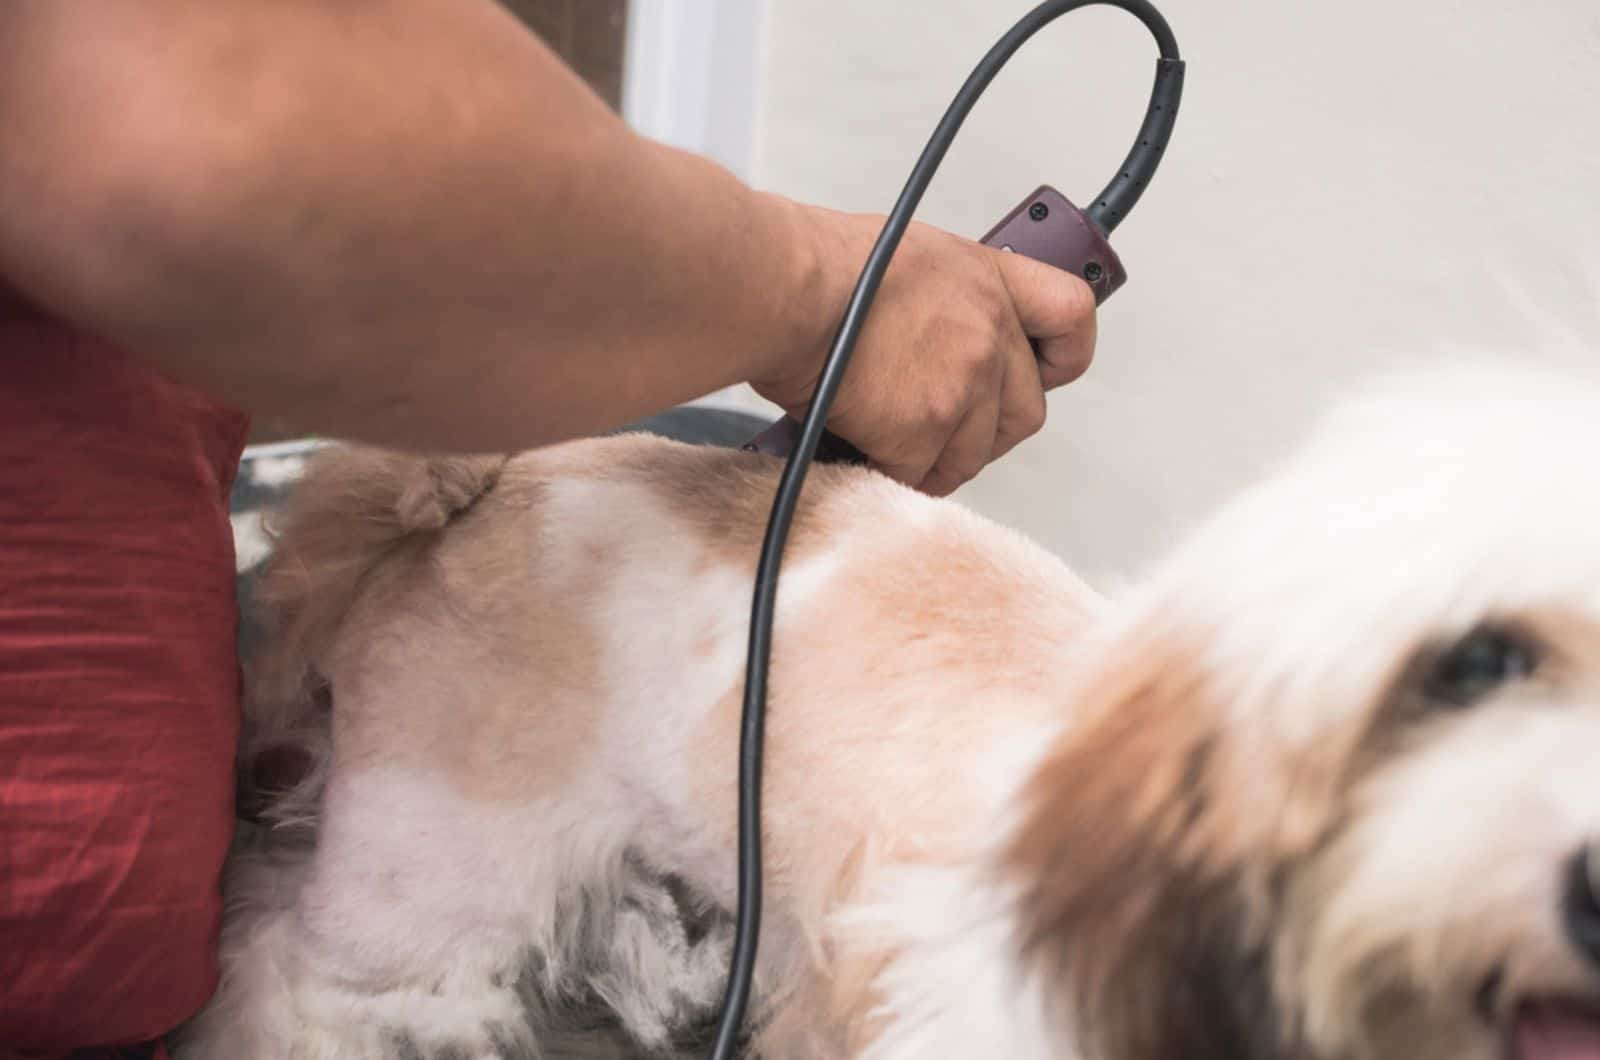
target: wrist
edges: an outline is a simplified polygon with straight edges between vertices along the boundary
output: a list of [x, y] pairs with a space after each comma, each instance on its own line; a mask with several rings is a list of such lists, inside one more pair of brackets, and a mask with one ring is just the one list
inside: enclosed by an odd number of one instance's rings
[[758, 351], [748, 380], [768, 398], [786, 406], [803, 402], [813, 387], [856, 276], [869, 248], [858, 243], [850, 215], [766, 194], [764, 206], [774, 212], [783, 237], [778, 245], [787, 248], [783, 267], [786, 275], [775, 311], [785, 325], [775, 331], [783, 337]]

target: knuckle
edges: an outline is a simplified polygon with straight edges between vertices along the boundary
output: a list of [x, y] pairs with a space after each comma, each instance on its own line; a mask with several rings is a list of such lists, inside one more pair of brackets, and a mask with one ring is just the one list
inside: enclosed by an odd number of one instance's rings
[[1020, 426], [1024, 434], [1028, 436], [1035, 434], [1043, 428], [1047, 420], [1048, 414], [1048, 404], [1041, 391], [1030, 394], [1030, 399], [1024, 407]]
[[980, 388], [994, 377], [999, 362], [998, 351], [991, 347], [983, 347], [973, 346], [965, 356], [959, 368], [959, 379], [963, 390], [968, 391]]
[[951, 427], [960, 421], [965, 411], [964, 388], [946, 386], [941, 388], [929, 399], [926, 409], [928, 418], [935, 426], [943, 428]]
[[1041, 392], [1031, 394], [1023, 399], [1013, 401], [1006, 411], [999, 435], [1005, 439], [1005, 449], [1037, 433], [1043, 428], [1047, 417], [1047, 405]]

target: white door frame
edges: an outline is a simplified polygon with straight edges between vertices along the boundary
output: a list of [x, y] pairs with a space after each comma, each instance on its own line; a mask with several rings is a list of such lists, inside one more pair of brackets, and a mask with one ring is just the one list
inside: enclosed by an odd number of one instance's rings
[[[751, 180], [755, 162], [756, 130], [764, 55], [767, 0], [629, 0], [622, 110], [627, 122], [644, 135], [714, 159], [745, 181]], [[779, 411], [743, 385], [711, 394], [693, 403], [775, 416]]]
[[766, 0], [629, 0], [623, 92], [623, 115], [634, 128], [650, 137], [713, 158], [747, 181], [752, 175], [755, 152], [755, 133], [764, 43]]

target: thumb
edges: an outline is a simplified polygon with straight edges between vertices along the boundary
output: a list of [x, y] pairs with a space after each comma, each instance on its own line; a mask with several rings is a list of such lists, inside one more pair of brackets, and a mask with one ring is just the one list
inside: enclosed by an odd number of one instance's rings
[[1092, 361], [1096, 338], [1095, 298], [1092, 290], [1081, 277], [1020, 254], [994, 251], [997, 268], [1023, 331], [1034, 344], [1042, 385], [1047, 390], [1073, 382], [1085, 372]]

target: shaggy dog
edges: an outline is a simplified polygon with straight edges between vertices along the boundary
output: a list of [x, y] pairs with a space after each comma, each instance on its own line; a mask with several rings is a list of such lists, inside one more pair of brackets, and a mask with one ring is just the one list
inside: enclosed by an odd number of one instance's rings
[[[769, 1060], [972, 1058], [1114, 1060], [1592, 1060], [1600, 1056], [1600, 390], [1556, 376], [1484, 366], [1394, 382], [1345, 408], [1275, 474], [1231, 503], [1126, 592], [1103, 599], [1043, 550], [951, 503], [928, 499], [867, 470], [817, 467], [805, 491], [779, 592], [765, 786], [766, 913], [751, 1048]], [[262, 588], [273, 624], [272, 651], [252, 671], [246, 771], [301, 777], [266, 808], [274, 827], [242, 843], [231, 872], [222, 989], [179, 1043], [183, 1060], [658, 1056], [694, 1048], [721, 997], [735, 896], [735, 766], [750, 583], [778, 467], [768, 458], [627, 435], [501, 458], [424, 459], [354, 448], [322, 454], [295, 495]]]

